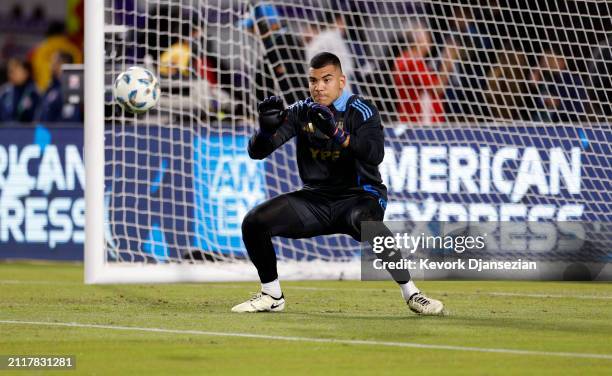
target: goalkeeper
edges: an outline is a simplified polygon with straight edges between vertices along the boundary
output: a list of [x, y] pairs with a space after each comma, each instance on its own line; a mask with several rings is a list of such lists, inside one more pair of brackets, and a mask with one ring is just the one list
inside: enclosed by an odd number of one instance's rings
[[[243, 240], [251, 260], [257, 269], [261, 283], [261, 292], [249, 300], [233, 307], [232, 312], [276, 312], [284, 310], [285, 302], [278, 278], [275, 251], [270, 237], [279, 236], [294, 239], [341, 233], [361, 241], [361, 221], [378, 221], [381, 234], [392, 235], [382, 223], [387, 199], [386, 187], [382, 182], [378, 167], [384, 156], [384, 135], [377, 109], [367, 101], [345, 90], [346, 79], [337, 56], [323, 51], [311, 58], [308, 78], [311, 97], [285, 108], [281, 97], [268, 97], [258, 105], [260, 129], [250, 139], [248, 149], [251, 158], [263, 159], [290, 139], [296, 137], [297, 160], [300, 176], [304, 184], [303, 189], [275, 197], [255, 207], [246, 215], [242, 224]], [[423, 296], [411, 280], [408, 270], [396, 270], [392, 274], [411, 310], [421, 314], [440, 314], [443, 308], [442, 302]], [[390, 248], [378, 255], [386, 261], [400, 260], [401, 254]]]

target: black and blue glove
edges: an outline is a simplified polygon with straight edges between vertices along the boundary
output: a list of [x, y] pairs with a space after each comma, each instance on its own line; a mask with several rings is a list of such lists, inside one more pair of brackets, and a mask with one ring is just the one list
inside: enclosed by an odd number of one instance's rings
[[279, 97], [275, 96], [267, 97], [258, 105], [259, 121], [260, 128], [263, 135], [272, 136], [283, 123], [286, 117], [287, 113], [284, 106], [283, 100]]
[[332, 111], [328, 107], [314, 102], [310, 107], [308, 115], [310, 121], [314, 124], [317, 129], [340, 145], [343, 145], [347, 139], [348, 134], [341, 129], [337, 127]]

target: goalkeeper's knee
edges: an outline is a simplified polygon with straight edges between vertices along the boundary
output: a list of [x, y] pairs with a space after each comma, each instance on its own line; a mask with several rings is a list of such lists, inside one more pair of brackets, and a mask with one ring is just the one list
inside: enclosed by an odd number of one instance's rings
[[351, 236], [356, 240], [361, 242], [361, 223], [365, 221], [380, 221], [383, 219], [381, 214], [372, 208], [370, 207], [357, 207], [351, 211], [349, 219], [349, 226], [352, 231]]
[[259, 233], [266, 230], [266, 224], [264, 219], [261, 213], [255, 208], [247, 213], [243, 220], [242, 225], [242, 230], [243, 236], [254, 233]]

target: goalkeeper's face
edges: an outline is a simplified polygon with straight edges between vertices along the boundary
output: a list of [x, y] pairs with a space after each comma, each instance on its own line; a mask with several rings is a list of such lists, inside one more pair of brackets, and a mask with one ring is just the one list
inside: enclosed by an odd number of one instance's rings
[[317, 69], [313, 68], [309, 68], [309, 90], [311, 95], [315, 102], [326, 106], [330, 106], [341, 95], [346, 83], [346, 78], [340, 68], [332, 64]]

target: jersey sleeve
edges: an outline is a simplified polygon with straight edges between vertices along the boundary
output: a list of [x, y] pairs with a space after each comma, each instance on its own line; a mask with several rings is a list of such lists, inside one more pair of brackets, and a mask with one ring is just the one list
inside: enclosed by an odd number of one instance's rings
[[362, 161], [376, 165], [380, 164], [384, 157], [384, 133], [379, 114], [376, 108], [370, 104], [363, 101], [359, 100], [350, 105], [354, 110], [351, 117], [357, 124], [352, 127], [348, 148], [353, 152], [356, 158]]
[[264, 159], [274, 151], [280, 147], [289, 140], [296, 135], [295, 125], [290, 116], [288, 116], [279, 129], [271, 136], [263, 134], [260, 130], [257, 130], [255, 134], [250, 138], [248, 146], [248, 154], [253, 159]]

